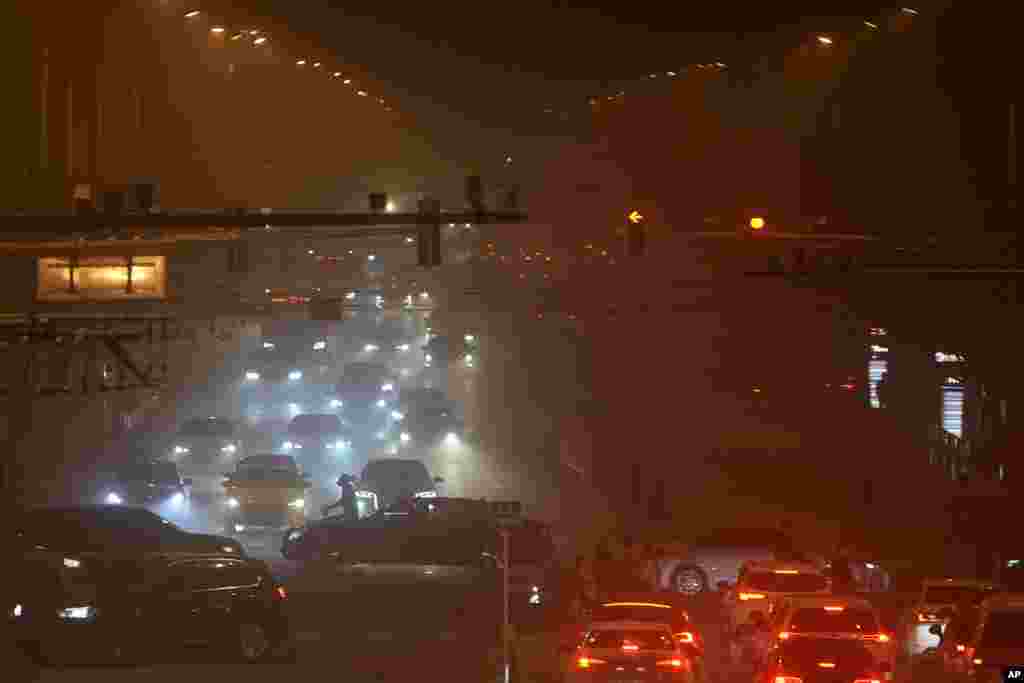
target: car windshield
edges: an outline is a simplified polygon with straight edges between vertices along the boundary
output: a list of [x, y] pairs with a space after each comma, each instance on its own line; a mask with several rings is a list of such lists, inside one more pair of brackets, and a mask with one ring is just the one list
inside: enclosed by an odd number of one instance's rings
[[796, 633], [849, 633], [872, 634], [879, 632], [879, 625], [873, 612], [864, 609], [852, 608], [833, 609], [820, 607], [796, 609], [789, 626], [789, 630]]
[[212, 418], [198, 418], [190, 420], [183, 424], [179, 432], [181, 436], [192, 437], [220, 437], [227, 438], [233, 436], [235, 432], [235, 426], [232, 421], [220, 418]]
[[341, 379], [343, 383], [359, 384], [378, 383], [388, 379], [389, 372], [386, 366], [371, 364], [349, 364], [344, 370]]
[[647, 650], [664, 651], [673, 650], [675, 647], [671, 632], [667, 628], [663, 630], [615, 629], [594, 629], [584, 637], [583, 646], [594, 649], [613, 649], [627, 651], [642, 651]]
[[333, 435], [341, 433], [343, 427], [340, 419], [337, 415], [321, 414], [323, 415], [311, 414], [300, 415], [293, 418], [288, 428], [289, 433], [301, 435], [329, 434]]
[[298, 474], [298, 466], [295, 460], [289, 456], [281, 455], [259, 455], [246, 457], [238, 463], [238, 470], [253, 471], [261, 470], [271, 472], [280, 472], [289, 473], [294, 476]]
[[153, 463], [151, 464], [136, 464], [124, 466], [118, 469], [116, 473], [117, 479], [124, 482], [142, 481], [171, 484], [178, 483], [180, 479], [177, 467], [172, 463]]
[[824, 591], [828, 586], [828, 580], [821, 575], [808, 573], [800, 573], [794, 574], [770, 572], [753, 572], [746, 575], [742, 582], [744, 586], [756, 590], [771, 592], [794, 593]]
[[397, 460], [395, 461], [378, 461], [367, 465], [363, 472], [361, 479], [364, 483], [377, 486], [398, 487], [408, 488], [413, 493], [433, 489], [435, 484], [426, 468], [421, 462]]
[[988, 616], [979, 643], [979, 647], [990, 648], [1024, 649], [1024, 611], [993, 611]]
[[978, 605], [993, 592], [980, 588], [949, 586], [930, 586], [925, 589], [924, 600], [926, 604], [954, 605], [966, 601]]

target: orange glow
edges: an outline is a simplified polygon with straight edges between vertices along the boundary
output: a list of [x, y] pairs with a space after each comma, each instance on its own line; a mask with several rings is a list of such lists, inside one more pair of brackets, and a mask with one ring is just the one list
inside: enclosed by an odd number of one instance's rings
[[681, 668], [683, 665], [683, 661], [677, 657], [672, 659], [656, 661], [656, 666], [670, 667], [675, 668]]
[[639, 651], [639, 646], [635, 644], [626, 642], [622, 646], [622, 651], [633, 652]]
[[197, 17], [202, 13], [198, 10], [192, 10], [185, 13], [185, 18], [189, 18], [189, 19]]
[[210, 30], [211, 33], [219, 34], [223, 34], [225, 32], [225, 28], [221, 27], [212, 27]]
[[765, 226], [765, 220], [761, 217], [754, 217], [750, 219], [749, 224], [750, 228], [754, 230], [762, 230]]
[[836, 664], [833, 662], [819, 662], [818, 665], [819, 668], [825, 668], [832, 669], [836, 667]]
[[741, 601], [758, 600], [764, 599], [767, 597], [763, 594], [757, 593], [752, 593], [742, 592], [738, 594]]
[[798, 570], [775, 570], [774, 572], [775, 574], [796, 575], [800, 573]]
[[840, 612], [844, 611], [845, 607], [841, 606], [825, 606], [824, 609], [829, 612]]
[[685, 643], [689, 643], [691, 644], [695, 642], [695, 638], [693, 633], [689, 632], [681, 632], [674, 635], [679, 642]]
[[791, 636], [792, 635], [788, 632], [780, 632], [778, 635], [779, 640], [788, 640]]
[[577, 664], [578, 668], [585, 669], [589, 668], [596, 664], [603, 664], [606, 662], [600, 659], [592, 658], [586, 656], [582, 656], [577, 659]]

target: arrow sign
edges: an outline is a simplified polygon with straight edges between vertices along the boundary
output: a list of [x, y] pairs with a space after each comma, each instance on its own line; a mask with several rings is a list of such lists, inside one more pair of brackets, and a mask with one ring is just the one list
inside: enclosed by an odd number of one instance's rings
[[633, 224], [640, 224], [645, 218], [636, 210], [632, 210], [628, 215], [628, 220]]

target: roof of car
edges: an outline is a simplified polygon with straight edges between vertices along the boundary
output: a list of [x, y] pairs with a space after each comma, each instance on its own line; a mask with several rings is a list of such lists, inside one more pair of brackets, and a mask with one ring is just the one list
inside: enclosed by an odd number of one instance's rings
[[1024, 610], [1024, 593], [1006, 593], [987, 598], [981, 603], [981, 608], [986, 611], [1013, 611]]
[[949, 578], [926, 578], [923, 582], [923, 587], [937, 587], [942, 586], [955, 587], [976, 588], [986, 590], [996, 589], [996, 585], [989, 581], [978, 578], [962, 578], [953, 577]]
[[816, 565], [805, 562], [799, 562], [772, 560], [751, 560], [743, 563], [743, 568], [754, 571], [773, 572], [783, 573], [787, 574], [796, 573], [821, 574], [821, 570]]

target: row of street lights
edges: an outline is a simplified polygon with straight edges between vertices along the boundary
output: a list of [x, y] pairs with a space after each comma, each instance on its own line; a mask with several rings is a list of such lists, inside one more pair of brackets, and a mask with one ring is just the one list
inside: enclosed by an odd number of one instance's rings
[[[727, 65], [719, 60], [714, 62], [693, 64], [679, 69], [662, 72], [653, 72], [632, 81], [634, 84], [659, 79], [664, 75], [665, 79], [671, 80], [688, 73], [707, 72], [722, 72], [727, 69]], [[837, 37], [833, 34], [820, 33], [813, 36], [813, 43], [824, 49], [829, 49], [836, 45]], [[615, 94], [589, 99], [590, 106], [594, 107], [602, 100], [612, 101], [624, 99], [626, 90], [620, 89]], [[894, 15], [888, 15], [888, 19], [910, 18], [921, 14], [918, 10], [908, 7], [902, 7]], [[878, 31], [883, 24], [883, 20], [863, 20], [863, 26], [870, 32]], [[547, 109], [547, 113], [551, 113], [552, 109]]]
[[[355, 94], [360, 97], [369, 98], [370, 94], [367, 90], [356, 87], [352, 78], [344, 77], [344, 72], [325, 70], [323, 61], [311, 61], [306, 58], [299, 58], [294, 61], [296, 68], [304, 68], [309, 67], [315, 70], [330, 71], [330, 77], [341, 82], [345, 86], [355, 87]], [[269, 44], [269, 38], [261, 29], [245, 29], [236, 31], [230, 34], [230, 41], [245, 41], [254, 46], [261, 47]], [[188, 21], [196, 21], [204, 16], [202, 10], [194, 8], [184, 12], [184, 18]], [[229, 32], [225, 25], [215, 24], [208, 29], [210, 33], [216, 36], [226, 36]], [[393, 107], [382, 97], [376, 97], [377, 103], [383, 106], [386, 112], [394, 111]]]

